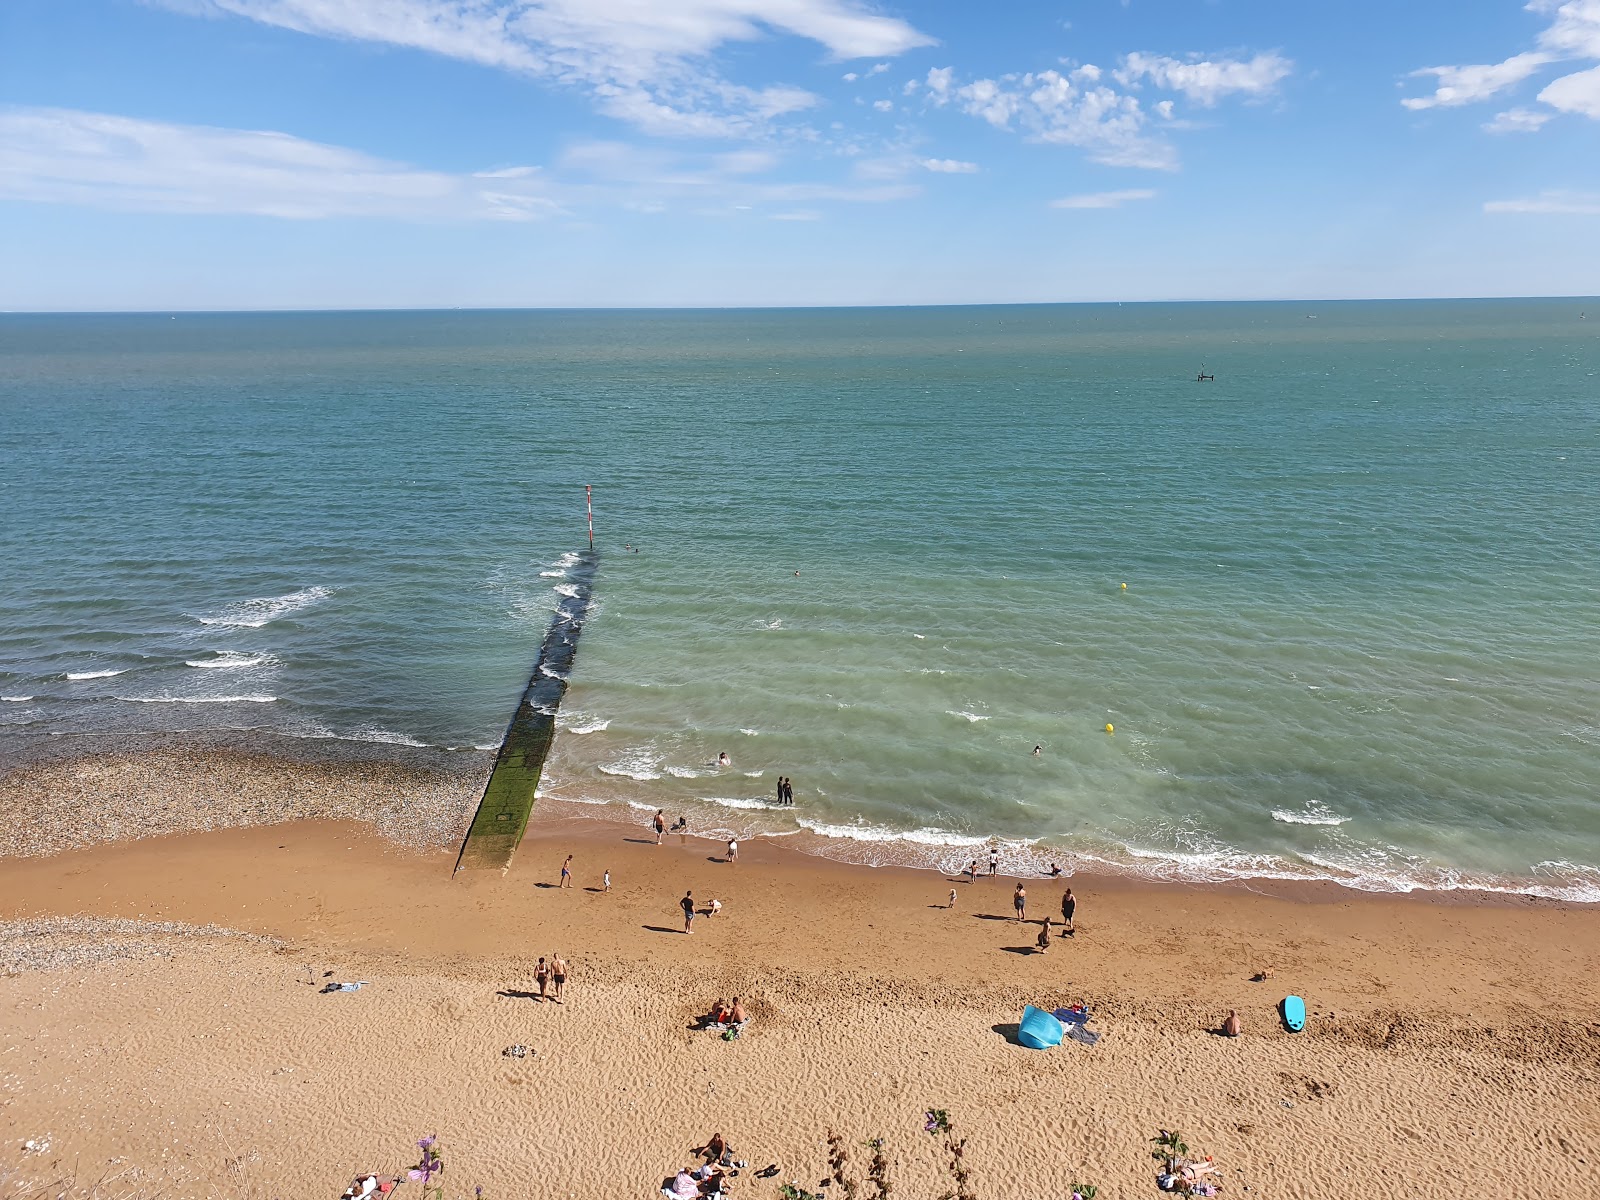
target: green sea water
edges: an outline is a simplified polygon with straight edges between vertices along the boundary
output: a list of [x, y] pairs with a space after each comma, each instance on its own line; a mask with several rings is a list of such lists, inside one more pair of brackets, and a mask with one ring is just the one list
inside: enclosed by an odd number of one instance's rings
[[[360, 757], [381, 742], [429, 747], [484, 765], [514, 705], [583, 533], [583, 485], [593, 484], [600, 574], [543, 792], [549, 805], [616, 815], [666, 808], [706, 834], [787, 836], [800, 848], [857, 861], [957, 866], [995, 842], [1010, 865], [1082, 865], [1176, 878], [1327, 877], [1366, 889], [1489, 886], [1600, 900], [1600, 302], [1561, 300], [623, 313], [553, 312], [0, 317], [0, 738], [16, 752], [130, 730], [311, 737]], [[776, 806], [778, 776], [794, 779], [796, 805]]]

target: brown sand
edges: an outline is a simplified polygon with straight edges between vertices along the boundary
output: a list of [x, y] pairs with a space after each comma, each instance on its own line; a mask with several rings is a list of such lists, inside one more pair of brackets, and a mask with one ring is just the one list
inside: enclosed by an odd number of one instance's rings
[[[987, 1200], [1059, 1200], [1081, 1179], [1106, 1198], [1157, 1195], [1148, 1140], [1166, 1126], [1216, 1158], [1233, 1197], [1583, 1197], [1600, 1190], [1600, 1016], [1592, 996], [1600, 954], [1600, 914], [1581, 906], [1360, 897], [1332, 887], [1277, 895], [1076, 877], [1080, 932], [1035, 955], [1036, 926], [1010, 922], [1012, 878], [954, 884], [931, 872], [846, 868], [747, 841], [735, 866], [720, 862], [721, 844], [674, 838], [658, 849], [643, 829], [539, 820], [509, 873], [450, 878], [450, 854], [400, 850], [358, 823], [308, 820], [89, 846], [0, 864], [0, 1193], [34, 1196], [54, 1180], [105, 1181], [98, 1196], [334, 1197], [358, 1170], [401, 1171], [424, 1133], [443, 1137], [449, 1196], [650, 1198], [694, 1146], [719, 1129], [753, 1168], [780, 1162], [784, 1179], [815, 1186], [826, 1174], [825, 1132], [837, 1128], [864, 1169], [863, 1138], [884, 1136], [902, 1199], [943, 1192], [938, 1144], [921, 1130], [924, 1109], [947, 1108], [968, 1140], [975, 1193]], [[1090, 1004], [1102, 1043], [1032, 1052], [1009, 1041], [1024, 1002]], [[737, 993], [753, 1012], [746, 1036], [732, 1044], [688, 1028], [713, 1000]], [[558, 951], [573, 964], [565, 1005], [529, 999], [533, 956]], [[677, 902], [686, 887], [725, 908], [684, 937]], [[1283, 1032], [1273, 1006], [1287, 992], [1303, 994], [1313, 1015], [1305, 1034]], [[1029, 879], [1030, 911], [1055, 913], [1063, 884]], [[776, 1186], [743, 1173], [734, 1197], [774, 1198]], [[1246, 1022], [1238, 1041], [1209, 1034], [1230, 1007]], [[326, 975], [370, 983], [357, 993], [321, 994]], [[575, 853], [576, 889], [554, 888], [567, 852]], [[515, 1042], [533, 1048], [524, 1060], [501, 1056]]]

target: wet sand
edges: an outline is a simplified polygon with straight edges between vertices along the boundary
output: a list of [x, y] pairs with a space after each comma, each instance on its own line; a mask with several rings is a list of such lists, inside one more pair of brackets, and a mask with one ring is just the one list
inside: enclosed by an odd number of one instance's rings
[[[770, 843], [742, 842], [738, 864], [721, 863], [722, 844], [675, 837], [659, 848], [646, 828], [553, 818], [538, 811], [511, 871], [450, 877], [451, 849], [403, 848], [360, 821], [311, 819], [87, 844], [0, 864], [0, 1197], [27, 1196], [63, 1179], [96, 1196], [335, 1196], [357, 1171], [401, 1171], [415, 1160], [414, 1139], [437, 1131], [446, 1147], [448, 1196], [650, 1196], [711, 1132], [721, 1130], [753, 1168], [779, 1163], [777, 1180], [737, 1179], [734, 1196], [769, 1197], [790, 1178], [814, 1187], [827, 1173], [825, 1135], [836, 1128], [864, 1172], [863, 1138], [883, 1136], [900, 1195], [936, 1195], [945, 1187], [938, 1144], [921, 1130], [924, 1110], [947, 1108], [965, 1137], [977, 1196], [1023, 1200], [1067, 1196], [1074, 1181], [1099, 1183], [1103, 1197], [1157, 1194], [1148, 1140], [1168, 1127], [1217, 1160], [1231, 1196], [1586, 1196], [1600, 1185], [1600, 1021], [1592, 986], [1600, 960], [1600, 914], [1585, 906], [1484, 897], [1369, 897], [1325, 885], [1262, 892], [1074, 876], [1079, 932], [1034, 954], [1037, 926], [1010, 921], [1013, 878], [952, 883], [934, 872], [840, 866]], [[1088, 1003], [1101, 1044], [1032, 1051], [1015, 1044], [1015, 1024], [1025, 1004]], [[736, 1043], [690, 1029], [714, 999], [743, 996], [754, 1019]], [[558, 951], [573, 965], [565, 1004], [531, 999], [533, 958]], [[684, 937], [677, 902], [686, 888], [725, 907]], [[1026, 879], [1031, 915], [1057, 911], [1063, 881]], [[333, 808], [362, 803], [354, 774], [318, 777]], [[1274, 1006], [1289, 992], [1306, 997], [1307, 1032], [1284, 1032]], [[0, 814], [15, 824], [33, 791], [0, 785]], [[1237, 1041], [1209, 1033], [1232, 1007], [1245, 1019]], [[358, 992], [323, 994], [327, 981], [368, 981]], [[555, 887], [569, 851], [577, 887]], [[263, 797], [284, 787], [256, 775]]]

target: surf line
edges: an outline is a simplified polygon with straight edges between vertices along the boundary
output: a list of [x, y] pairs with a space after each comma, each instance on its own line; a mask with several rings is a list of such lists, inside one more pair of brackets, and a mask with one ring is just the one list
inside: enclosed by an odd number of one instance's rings
[[529, 820], [543, 766], [555, 732], [555, 720], [575, 663], [578, 642], [590, 604], [599, 558], [591, 543], [589, 550], [579, 552], [565, 579], [573, 590], [572, 596], [563, 596], [545, 636], [527, 686], [506, 731], [476, 813], [463, 842], [453, 874], [466, 869], [508, 869]]

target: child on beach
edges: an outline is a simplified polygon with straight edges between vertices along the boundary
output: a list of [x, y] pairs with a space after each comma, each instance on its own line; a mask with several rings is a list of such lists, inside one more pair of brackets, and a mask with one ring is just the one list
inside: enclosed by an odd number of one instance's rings
[[720, 899], [714, 898], [709, 902], [706, 915], [711, 916], [718, 915], [723, 907]]
[[1049, 916], [1043, 919], [1040, 932], [1036, 941], [1036, 952], [1043, 953], [1048, 951], [1051, 940], [1051, 924]]
[[947, 908], [954, 908], [957, 898], [957, 893], [956, 889], [949, 889]]
[[603, 874], [603, 892], [609, 893], [611, 886], [611, 876], [609, 870], [606, 870]]
[[572, 886], [571, 873], [571, 866], [574, 856], [569, 854], [564, 861], [560, 873], [560, 882], [559, 886], [562, 888], [569, 888]]
[[731, 863], [737, 861], [738, 844], [736, 839], [729, 839], [727, 846], [727, 862]]

